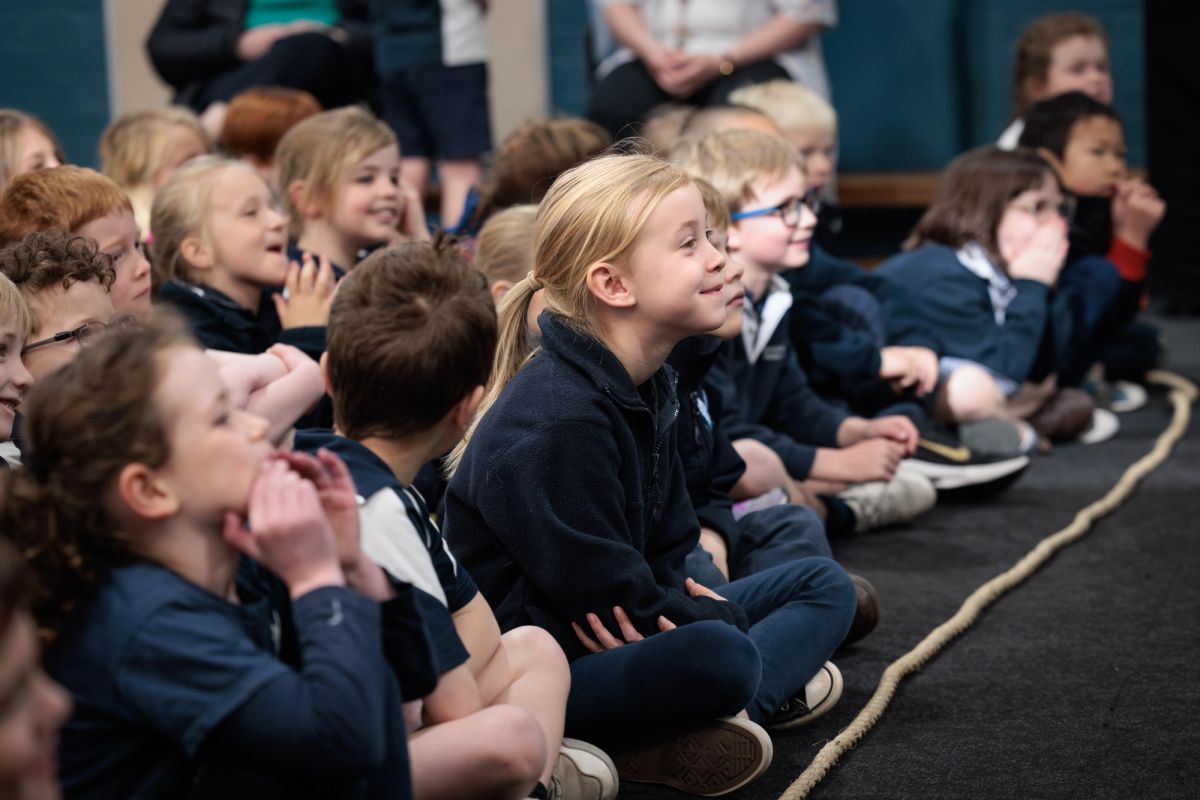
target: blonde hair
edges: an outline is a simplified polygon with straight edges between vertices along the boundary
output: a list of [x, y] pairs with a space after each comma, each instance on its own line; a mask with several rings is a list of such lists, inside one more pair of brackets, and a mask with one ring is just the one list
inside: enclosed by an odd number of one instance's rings
[[157, 288], [173, 279], [191, 280], [191, 266], [180, 250], [185, 239], [194, 237], [209, 245], [213, 240], [208, 213], [213, 188], [223, 173], [231, 169], [240, 169], [259, 177], [258, 173], [247, 162], [214, 155], [204, 155], [191, 160], [174, 172], [156, 194], [151, 213], [151, 226], [154, 233], [151, 250], [154, 284]]
[[713, 230], [726, 231], [732, 223], [728, 204], [718, 189], [705, 179], [693, 176], [693, 181], [700, 192], [707, 215], [708, 227]]
[[688, 120], [697, 111], [693, 105], [667, 102], [656, 106], [646, 114], [641, 131], [641, 136], [651, 144], [656, 154], [663, 158], [667, 158], [673, 145], [679, 137]]
[[350, 171], [361, 161], [384, 147], [398, 146], [396, 136], [390, 128], [363, 107], [346, 107], [320, 113], [302, 120], [290, 128], [280, 141], [275, 153], [275, 163], [282, 200], [292, 236], [299, 236], [303, 231], [304, 218], [292, 199], [290, 185], [298, 179], [304, 182], [302, 197], [305, 203], [315, 203], [324, 215], [332, 214], [340, 186]]
[[172, 133], [179, 127], [189, 129], [197, 135], [208, 152], [212, 152], [212, 144], [195, 113], [186, 107], [168, 106], [129, 113], [114, 120], [103, 132], [99, 145], [103, 173], [127, 191], [137, 187], [152, 185], [157, 174], [166, 162]]
[[14, 109], [0, 109], [0, 188], [4, 187], [17, 173], [19, 166], [16, 162], [16, 143], [20, 133], [27, 129], [32, 128], [47, 138], [54, 150], [55, 157], [61, 165], [66, 163], [65, 155], [57, 138], [45, 123], [33, 115]]
[[510, 207], [496, 213], [485, 223], [477, 239], [476, 266], [487, 277], [489, 285], [501, 280], [514, 283], [524, 277], [533, 267], [533, 235], [538, 206], [533, 204], [525, 204]]
[[739, 88], [729, 96], [730, 102], [759, 110], [767, 115], [784, 131], [808, 131], [835, 134], [837, 129], [837, 116], [833, 108], [824, 97], [801, 84], [783, 78]]
[[803, 160], [794, 148], [785, 141], [773, 135], [749, 130], [731, 129], [707, 134], [701, 138], [684, 137], [672, 151], [671, 161], [693, 175], [703, 178], [712, 184], [722, 196], [730, 212], [737, 212], [746, 201], [754, 199], [753, 183], [760, 179], [782, 179], [792, 167], [804, 172]]
[[1013, 73], [1013, 94], [1014, 116], [1021, 116], [1032, 103], [1030, 91], [1036, 84], [1044, 84], [1047, 79], [1054, 48], [1062, 41], [1076, 37], [1096, 38], [1102, 41], [1107, 49], [1108, 41], [1103, 26], [1093, 17], [1075, 11], [1043, 16], [1025, 28], [1015, 46]]
[[15, 321], [14, 327], [22, 342], [27, 340], [32, 330], [32, 318], [27, 302], [18, 287], [5, 275], [0, 272], [0, 322], [7, 321]]
[[575, 329], [599, 338], [594, 325], [595, 301], [586, 283], [588, 268], [597, 262], [620, 263], [625, 259], [654, 209], [670, 192], [694, 182], [683, 170], [648, 154], [602, 155], [562, 173], [542, 200], [535, 221], [533, 270], [507, 293], [499, 307], [499, 337], [491, 379], [472, 425], [447, 462], [450, 473], [456, 468], [474, 430], [510, 380], [533, 354], [526, 319], [532, 295], [541, 290], [547, 311]]

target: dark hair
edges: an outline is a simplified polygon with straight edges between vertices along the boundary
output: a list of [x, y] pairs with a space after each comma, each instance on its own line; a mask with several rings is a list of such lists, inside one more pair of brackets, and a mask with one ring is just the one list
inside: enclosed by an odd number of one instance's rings
[[327, 365], [336, 425], [349, 438], [361, 439], [367, 436], [403, 437], [429, 429], [477, 386], [486, 385], [490, 376], [497, 337], [497, 317], [485, 277], [466, 261], [452, 238], [441, 236], [431, 242], [412, 242], [377, 251], [358, 265], [344, 280], [331, 307], [327, 330]]
[[[59, 228], [31, 232], [21, 240], [0, 248], [0, 273], [9, 278], [20, 290], [27, 300], [52, 287], [67, 289], [76, 282], [98, 281], [106, 290], [110, 290], [115, 278], [111, 255], [100, 252], [96, 242], [88, 238], [71, 234]], [[36, 328], [37, 307], [30, 303], [30, 312]]]
[[958, 248], [977, 241], [997, 265], [1006, 266], [997, 246], [997, 230], [1008, 204], [1021, 193], [1039, 187], [1048, 175], [1058, 180], [1052, 166], [1034, 151], [1022, 148], [1009, 151], [991, 145], [971, 150], [957, 157], [944, 171], [934, 201], [918, 222], [905, 246], [910, 248], [929, 243], [936, 243]]
[[1080, 121], [1097, 117], [1109, 118], [1121, 125], [1121, 118], [1112, 106], [1081, 92], [1069, 92], [1031, 105], [1025, 116], [1025, 124], [1019, 143], [1023, 147], [1046, 149], [1060, 159], [1064, 157], [1066, 147], [1069, 142], [1072, 129]]
[[18, 611], [26, 607], [30, 585], [26, 566], [7, 538], [0, 537], [0, 639], [3, 639], [13, 618]]
[[514, 205], [538, 203], [561, 173], [606, 150], [612, 142], [611, 137], [601, 126], [587, 120], [569, 117], [559, 117], [533, 121], [517, 129], [501, 143], [494, 156], [489, 176], [481, 185], [479, 202], [470, 220], [472, 227], [478, 228], [495, 212]]
[[119, 474], [127, 464], [140, 462], [156, 468], [168, 460], [168, 434], [153, 397], [164, 367], [160, 355], [170, 347], [194, 344], [180, 320], [157, 311], [141, 329], [114, 329], [82, 351], [74, 361], [36, 383], [27, 398], [25, 466], [15, 470], [0, 471], [0, 528], [13, 540], [38, 580], [31, 607], [45, 638], [52, 638], [62, 620], [85, 599], [108, 570], [139, 560], [127, 533], [107, 506]]

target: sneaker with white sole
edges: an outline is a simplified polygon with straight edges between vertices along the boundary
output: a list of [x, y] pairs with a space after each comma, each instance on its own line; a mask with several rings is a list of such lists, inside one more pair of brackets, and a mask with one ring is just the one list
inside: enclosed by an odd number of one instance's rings
[[[964, 425], [956, 432], [931, 423], [922, 430], [916, 453], [903, 462], [904, 467], [928, 477], [941, 497], [980, 498], [1011, 485], [1030, 464], [1027, 453], [1038, 440], [1029, 425], [1018, 425], [1004, 420], [990, 419]], [[1026, 442], [1025, 432], [1031, 435]]]
[[837, 495], [853, 510], [856, 518], [855, 531], [859, 533], [878, 528], [907, 522], [932, 508], [936, 502], [937, 492], [929, 479], [918, 472], [907, 468], [902, 464], [890, 481], [874, 481], [853, 485]]
[[611, 758], [600, 748], [576, 739], [564, 738], [552, 773], [549, 797], [553, 800], [615, 800], [619, 789], [619, 780], [616, 768]]
[[787, 700], [767, 725], [768, 729], [774, 731], [788, 730], [809, 724], [829, 711], [838, 701], [842, 695], [844, 683], [839, 669], [831, 662], [826, 662], [818, 672], [806, 685], [803, 693]]
[[1078, 436], [1077, 441], [1082, 444], [1097, 444], [1113, 438], [1120, 429], [1120, 421], [1114, 412], [1102, 408], [1095, 408], [1093, 412], [1091, 421], [1087, 428]]
[[767, 731], [752, 721], [738, 717], [727, 717], [687, 726], [656, 740], [650, 744], [613, 755], [620, 777], [624, 781], [662, 784], [694, 795], [717, 796], [729, 793], [754, 781], [769, 767], [773, 756], [773, 745]]

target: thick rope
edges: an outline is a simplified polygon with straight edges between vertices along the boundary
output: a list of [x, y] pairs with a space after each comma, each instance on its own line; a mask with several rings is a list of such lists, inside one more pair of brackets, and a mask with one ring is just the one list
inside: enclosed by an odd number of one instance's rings
[[981, 612], [1008, 591], [1027, 579], [1059, 550], [1083, 536], [1097, 520], [1114, 510], [1128, 498], [1139, 481], [1165, 461], [1174, 445], [1185, 433], [1190, 420], [1190, 406], [1197, 399], [1198, 387], [1182, 377], [1163, 371], [1153, 371], [1146, 376], [1148, 382], [1168, 387], [1174, 416], [1149, 453], [1130, 466], [1109, 492], [1104, 497], [1082, 509], [1066, 528], [1045, 538], [1011, 568], [982, 585], [971, 594], [952, 617], [929, 633], [918, 645], [887, 667], [874, 694], [852, 722], [841, 733], [822, 748], [810, 764], [781, 796], [779, 800], [802, 800], [827, 775], [842, 754], [859, 742], [880, 718], [894, 695], [900, 681], [915, 671], [974, 623]]

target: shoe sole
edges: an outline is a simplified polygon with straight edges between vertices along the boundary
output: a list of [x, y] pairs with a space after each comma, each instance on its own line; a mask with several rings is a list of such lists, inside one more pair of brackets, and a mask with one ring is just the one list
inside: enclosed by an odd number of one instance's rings
[[928, 478], [939, 492], [970, 487], [982, 487], [1020, 474], [1030, 463], [1028, 456], [1019, 456], [1014, 458], [984, 464], [966, 465], [956, 465], [942, 464], [916, 459], [906, 459], [903, 464]]
[[762, 727], [742, 718], [724, 718], [685, 728], [654, 744], [616, 756], [614, 760], [621, 780], [625, 781], [661, 784], [698, 796], [720, 796], [736, 790], [754, 781], [769, 767], [773, 756], [773, 747], [770, 737]]
[[576, 768], [580, 773], [585, 774], [599, 785], [598, 796], [603, 800], [611, 800], [616, 797], [619, 791], [619, 780], [617, 768], [609, 755], [601, 749], [589, 743], [580, 740], [564, 737], [560, 750], [560, 756], [575, 763], [575, 759], [567, 751], [579, 751], [587, 754], [602, 762], [607, 769], [611, 780], [607, 781], [602, 777], [597, 776], [592, 773]]
[[794, 720], [777, 725], [768, 725], [768, 731], [785, 731], [803, 727], [813, 722], [825, 714], [835, 706], [842, 696], [844, 683], [840, 670], [833, 664], [823, 665], [823, 671], [827, 666], [833, 668], [828, 670], [831, 677], [831, 690], [824, 700], [813, 707], [809, 714]]

